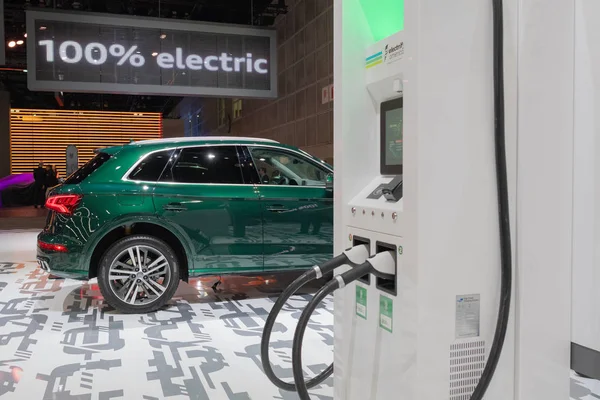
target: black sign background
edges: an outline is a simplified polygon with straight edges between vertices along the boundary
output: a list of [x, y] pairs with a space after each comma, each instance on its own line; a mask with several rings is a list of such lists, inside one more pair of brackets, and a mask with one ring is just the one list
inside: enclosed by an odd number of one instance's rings
[[274, 31], [235, 26], [160, 19], [137, 18], [88, 13], [27, 11], [28, 49], [28, 78], [30, 90], [69, 91], [179, 95], [205, 95], [243, 97], [276, 97], [276, 63]]

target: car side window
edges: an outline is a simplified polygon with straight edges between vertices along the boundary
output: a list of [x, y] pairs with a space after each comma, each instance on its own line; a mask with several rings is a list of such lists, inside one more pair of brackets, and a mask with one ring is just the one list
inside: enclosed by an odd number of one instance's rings
[[201, 146], [203, 147], [183, 148], [177, 159], [172, 164], [170, 171], [161, 177], [161, 181], [168, 181], [182, 183], [205, 184], [244, 184], [241, 168], [235, 146]]
[[327, 176], [329, 173], [325, 168], [321, 168], [309, 159], [293, 153], [278, 149], [254, 147], [249, 149], [254, 160], [254, 163], [258, 171], [261, 184], [283, 185], [316, 186], [325, 186]]
[[150, 182], [154, 182], [158, 181], [174, 150], [173, 149], [152, 153], [147, 156], [140, 162], [136, 166], [128, 175], [128, 179], [132, 180]]

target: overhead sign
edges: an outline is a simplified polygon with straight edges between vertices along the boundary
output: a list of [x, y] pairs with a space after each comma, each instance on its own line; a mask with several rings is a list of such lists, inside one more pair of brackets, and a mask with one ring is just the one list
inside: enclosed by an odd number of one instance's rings
[[28, 55], [28, 88], [34, 91], [51, 91], [197, 96], [220, 96], [273, 98], [277, 96], [276, 44], [274, 30], [219, 24], [200, 23], [180, 20], [147, 18], [79, 12], [27, 11]]

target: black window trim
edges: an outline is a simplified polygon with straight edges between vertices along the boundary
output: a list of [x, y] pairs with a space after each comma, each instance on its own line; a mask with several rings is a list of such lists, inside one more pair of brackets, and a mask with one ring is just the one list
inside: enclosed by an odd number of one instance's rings
[[[243, 144], [239, 146], [242, 156], [243, 154], [243, 159], [241, 159], [241, 164], [242, 162], [243, 168], [249, 169], [251, 176], [251, 180], [254, 187], [260, 184], [260, 180], [257, 168], [249, 148], [251, 146]], [[251, 162], [251, 165], [245, 163], [248, 161]]]

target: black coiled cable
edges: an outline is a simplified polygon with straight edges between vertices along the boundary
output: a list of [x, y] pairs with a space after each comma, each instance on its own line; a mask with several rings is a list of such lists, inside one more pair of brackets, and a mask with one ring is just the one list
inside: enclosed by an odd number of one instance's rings
[[296, 382], [296, 389], [301, 400], [310, 400], [310, 396], [308, 392], [309, 387], [303, 384], [304, 380], [304, 376], [302, 366], [302, 345], [306, 329], [313, 313], [319, 305], [325, 298], [343, 285], [350, 283], [374, 270], [372, 266], [368, 261], [342, 274], [335, 277], [319, 290], [305, 308], [298, 322], [294, 337], [292, 353], [294, 381]]
[[[276, 376], [271, 365], [269, 357], [269, 345], [272, 332], [277, 316], [289, 298], [295, 294], [299, 289], [312, 280], [319, 279], [319, 277], [316, 269], [310, 269], [298, 278], [284, 290], [275, 303], [267, 319], [263, 332], [261, 343], [261, 359], [264, 371], [269, 380], [279, 388], [288, 391], [296, 391], [296, 385], [292, 383], [287, 383]], [[342, 265], [351, 263], [345, 254], [341, 254], [318, 267], [321, 274], [326, 275], [333, 271], [336, 268]], [[326, 369], [316, 376], [305, 383], [306, 387], [311, 388], [317, 386], [330, 377], [333, 372], [333, 362]]]

